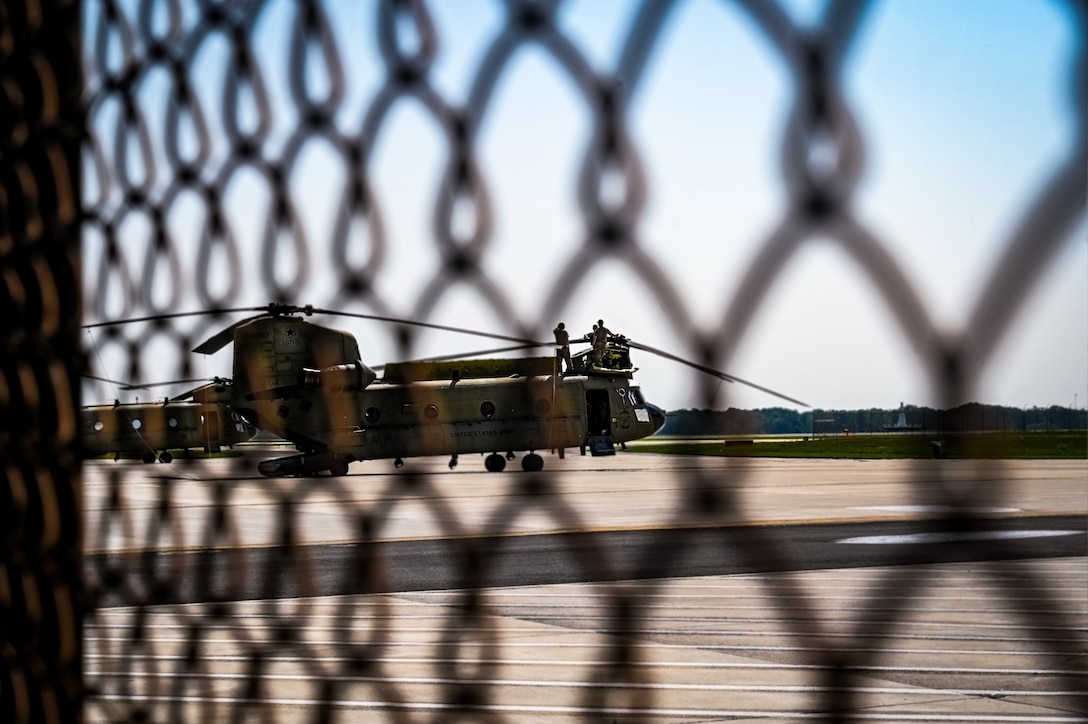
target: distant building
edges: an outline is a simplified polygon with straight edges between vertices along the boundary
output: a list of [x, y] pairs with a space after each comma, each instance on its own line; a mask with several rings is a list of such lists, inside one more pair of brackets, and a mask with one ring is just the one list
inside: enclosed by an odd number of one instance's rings
[[906, 414], [904, 403], [900, 402], [899, 415], [896, 425], [883, 425], [884, 432], [900, 432], [921, 431], [921, 425], [915, 424], [908, 424]]

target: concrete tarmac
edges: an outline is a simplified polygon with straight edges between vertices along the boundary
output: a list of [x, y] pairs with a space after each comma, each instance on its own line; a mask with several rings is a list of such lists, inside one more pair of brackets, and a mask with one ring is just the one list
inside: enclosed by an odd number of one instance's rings
[[[90, 461], [85, 465], [86, 545], [88, 551], [203, 547], [218, 495], [236, 514], [227, 519], [234, 545], [273, 545], [279, 542], [279, 518], [288, 507], [298, 522], [294, 532], [299, 543], [326, 543], [355, 541], [363, 517], [374, 540], [396, 540], [504, 533], [533, 533], [652, 528], [668, 525], [743, 524], [910, 519], [941, 515], [964, 502], [975, 513], [1001, 515], [1088, 514], [1088, 461], [892, 461], [733, 459], [621, 453], [614, 457], [547, 456], [544, 473], [530, 476], [511, 463], [504, 473], [485, 473], [482, 458], [462, 457], [456, 470], [448, 470], [446, 458], [413, 459], [398, 471], [387, 461], [353, 462], [349, 476], [270, 479], [255, 473], [257, 459], [284, 454], [280, 451], [249, 452], [245, 457], [146, 465], [133, 461]], [[121, 482], [112, 491], [127, 514], [123, 525], [109, 513], [112, 476]], [[166, 499], [174, 516], [168, 530], [154, 522]]]
[[[853, 568], [627, 581], [131, 607], [97, 610], [85, 624], [87, 719], [165, 721], [230, 721], [250, 712], [271, 721], [312, 721], [321, 710], [337, 721], [420, 722], [443, 720], [514, 722], [634, 722], [809, 721], [836, 712], [860, 721], [943, 722], [1082, 722], [1088, 720], [1088, 559], [1083, 554], [1065, 558]], [[253, 474], [254, 461], [213, 460], [179, 467], [95, 461], [85, 466], [88, 550], [193, 550], [205, 546], [271, 546], [288, 540], [317, 545], [357, 540], [400, 541], [726, 524], [748, 526], [772, 537], [781, 523], [873, 523], [944, 518], [957, 501], [979, 516], [1022, 519], [1046, 515], [1088, 516], [1088, 464], [1084, 461], [1022, 461], [1007, 463], [729, 460], [628, 454], [612, 458], [546, 457], [545, 475], [483, 473], [482, 460], [464, 458], [452, 473], [441, 459], [411, 461], [399, 472], [383, 461], [355, 464], [346, 479], [266, 480]], [[310, 568], [297, 571], [302, 591]], [[889, 535], [888, 546], [910, 544]]]

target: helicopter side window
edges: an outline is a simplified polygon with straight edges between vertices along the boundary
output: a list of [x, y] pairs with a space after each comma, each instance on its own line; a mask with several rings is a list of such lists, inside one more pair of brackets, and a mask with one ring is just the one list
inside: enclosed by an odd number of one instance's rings
[[379, 421], [381, 417], [381, 413], [379, 409], [375, 407], [368, 407], [364, 414], [364, 418], [367, 423], [373, 425]]
[[537, 415], [541, 416], [545, 416], [551, 411], [551, 403], [546, 399], [541, 398], [536, 401], [535, 408]]
[[494, 416], [496, 412], [496, 407], [494, 403], [490, 401], [486, 401], [481, 404], [480, 409], [481, 415], [485, 418], [490, 418]]
[[439, 412], [437, 406], [433, 404], [430, 404], [425, 407], [424, 412], [425, 417], [432, 420], [438, 417]]
[[170, 417], [168, 420], [168, 426], [172, 429], [176, 429], [179, 423], [176, 417]]
[[101, 432], [105, 426], [103, 420], [96, 420], [93, 425], [94, 430], [97, 432]]
[[131, 425], [134, 430], [140, 430], [142, 426], [142, 421], [138, 418], [136, 418], [131, 421]]

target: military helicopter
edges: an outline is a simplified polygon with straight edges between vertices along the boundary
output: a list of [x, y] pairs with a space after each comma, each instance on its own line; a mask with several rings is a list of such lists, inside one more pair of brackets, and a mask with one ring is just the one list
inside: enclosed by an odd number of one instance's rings
[[[219, 451], [224, 444], [229, 446], [252, 439], [257, 430], [231, 408], [231, 384], [229, 380], [216, 379], [173, 398], [168, 397], [156, 402], [115, 403], [111, 405], [93, 405], [82, 408], [82, 440], [85, 457], [94, 457], [111, 454], [117, 459], [134, 456], [149, 464], [155, 462], [169, 463], [174, 459], [171, 450], [188, 452], [198, 447], [209, 453]], [[125, 385], [128, 390], [142, 386]]]
[[[263, 307], [217, 310], [213, 313], [255, 312], [259, 314], [231, 324], [192, 350], [198, 354], [214, 354], [233, 343], [230, 408], [248, 424], [293, 443], [299, 454], [262, 461], [257, 470], [267, 477], [346, 475], [351, 462], [390, 458], [399, 469], [409, 457], [448, 455], [450, 469], [456, 468], [460, 455], [482, 454], [486, 471], [499, 472], [522, 451], [521, 469], [538, 472], [544, 466], [540, 450], [555, 450], [561, 458], [572, 447], [596, 456], [615, 454], [615, 446], [651, 435], [664, 425], [665, 411], [647, 402], [634, 379], [630, 351], [635, 348], [676, 361], [728, 381], [744, 383], [799, 404], [805, 404], [771, 390], [616, 335], [598, 358], [585, 349], [572, 357], [572, 369], [561, 372], [558, 357], [476, 358], [480, 355], [556, 345], [516, 337], [380, 316], [273, 303]], [[356, 338], [348, 332], [306, 321], [313, 314], [342, 316], [463, 333], [511, 342], [516, 345], [470, 355], [386, 364], [372, 368], [363, 363]], [[185, 312], [130, 321], [155, 321], [194, 314]]]

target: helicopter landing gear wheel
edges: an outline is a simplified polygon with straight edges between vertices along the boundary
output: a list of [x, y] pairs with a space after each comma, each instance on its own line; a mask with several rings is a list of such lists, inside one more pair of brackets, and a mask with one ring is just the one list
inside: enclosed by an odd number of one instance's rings
[[148, 464], [154, 463], [156, 458], [155, 454], [151, 452], [147, 452], [141, 458], [143, 463]]
[[342, 477], [347, 475], [349, 470], [349, 461], [338, 457], [330, 464], [330, 474], [335, 477]]
[[399, 457], [395, 459], [393, 463], [395, 468], [399, 469], [403, 467], [404, 465], [404, 460]]
[[171, 463], [173, 459], [172, 454], [167, 451], [163, 451], [158, 457], [158, 458], [162, 463], [167, 464]]
[[535, 453], [528, 453], [522, 460], [522, 467], [524, 471], [531, 472], [537, 472], [542, 470], [544, 462], [542, 457]]
[[458, 456], [455, 454], [453, 454], [448, 464], [449, 469], [452, 470], [456, 468], [458, 463]]
[[485, 466], [488, 472], [500, 472], [505, 468], [506, 462], [503, 456], [496, 453], [493, 453], [485, 458]]

